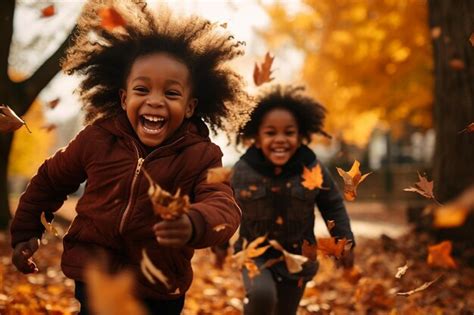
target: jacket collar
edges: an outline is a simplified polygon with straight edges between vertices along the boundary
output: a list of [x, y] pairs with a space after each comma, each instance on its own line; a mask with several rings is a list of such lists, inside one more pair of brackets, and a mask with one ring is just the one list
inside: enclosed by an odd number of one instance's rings
[[125, 113], [123, 112], [109, 119], [105, 119], [97, 122], [97, 125], [105, 129], [116, 136], [130, 141], [138, 148], [142, 155], [147, 155], [147, 151], [151, 154], [155, 154], [155, 152], [160, 152], [159, 155], [168, 155], [180, 150], [190, 145], [200, 142], [209, 142], [209, 130], [203, 121], [198, 117], [193, 117], [184, 121], [183, 123], [170, 138], [166, 139], [162, 144], [155, 148], [148, 148], [142, 144], [132, 127]]
[[276, 175], [276, 167], [266, 159], [262, 151], [253, 145], [246, 152], [241, 158], [244, 160], [256, 171], [267, 177], [288, 178], [298, 174], [302, 174], [303, 170], [303, 166], [309, 166], [316, 161], [316, 156], [312, 150], [306, 145], [301, 145], [290, 159], [282, 168], [280, 173]]

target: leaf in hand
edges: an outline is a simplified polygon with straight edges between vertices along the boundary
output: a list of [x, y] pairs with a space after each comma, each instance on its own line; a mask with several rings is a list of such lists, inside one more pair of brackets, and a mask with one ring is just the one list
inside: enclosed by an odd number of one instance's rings
[[25, 122], [19, 117], [16, 114], [9, 106], [5, 105], [1, 104], [3, 105], [0, 105], [0, 132], [6, 133], [8, 132], [12, 132], [18, 129], [24, 125], [25, 125]]
[[427, 262], [429, 266], [435, 267], [439, 267], [449, 269], [453, 269], [457, 268], [457, 264], [451, 255], [452, 245], [451, 241], [444, 241], [436, 245], [428, 246], [428, 251], [429, 253], [427, 258]]
[[320, 251], [325, 255], [329, 256], [333, 256], [338, 259], [341, 258], [344, 252], [346, 244], [349, 244], [349, 242], [346, 238], [338, 239], [337, 239], [333, 237], [328, 237], [330, 238], [318, 238], [317, 243], [317, 249]]
[[268, 51], [265, 56], [264, 62], [260, 65], [259, 66], [257, 62], [255, 65], [253, 75], [254, 82], [256, 86], [259, 86], [267, 82], [273, 81], [272, 80], [271, 75], [273, 71], [271, 69], [274, 58], [275, 57], [271, 57], [270, 53]]
[[339, 174], [344, 180], [344, 196], [347, 201], [352, 201], [356, 199], [357, 193], [356, 191], [359, 184], [363, 182], [367, 176], [371, 174], [371, 172], [366, 174], [362, 175], [359, 169], [360, 165], [359, 161], [355, 160], [350, 170], [347, 172], [338, 167], [336, 168]]
[[169, 280], [165, 274], [159, 269], [155, 266], [148, 256], [144, 248], [142, 251], [142, 258], [140, 266], [141, 266], [141, 270], [144, 275], [152, 284], [156, 284], [155, 278], [157, 279], [169, 290], [171, 289], [171, 285], [169, 284]]
[[230, 181], [232, 174], [232, 170], [231, 168], [223, 167], [219, 167], [217, 168], [212, 168], [208, 170], [207, 179], [207, 183], [210, 184], [217, 183], [226, 182]]
[[110, 32], [114, 31], [117, 28], [126, 25], [126, 21], [124, 19], [116, 9], [112, 7], [107, 7], [99, 9], [98, 14], [101, 20], [101, 27]]
[[302, 265], [308, 261], [308, 257], [291, 253], [287, 251], [275, 240], [269, 240], [270, 245], [276, 249], [282, 252], [285, 260], [286, 266], [289, 272], [292, 273], [296, 273], [301, 272], [303, 268]]
[[156, 183], [153, 180], [148, 173], [144, 170], [145, 177], [148, 179], [150, 186], [148, 190], [148, 194], [152, 202], [155, 214], [159, 215], [162, 219], [167, 220], [171, 220], [175, 219], [183, 214], [188, 212], [190, 206], [189, 197], [188, 195], [180, 196], [180, 189], [178, 189], [174, 196], [170, 194], [170, 193], [163, 189]]
[[419, 180], [415, 185], [408, 188], [405, 188], [404, 191], [413, 192], [415, 192], [421, 195], [426, 198], [431, 199], [435, 199], [433, 192], [433, 181], [428, 181], [426, 177], [422, 176], [418, 173]]
[[322, 188], [323, 180], [323, 178], [321, 168], [319, 164], [318, 164], [310, 170], [304, 166], [302, 177], [303, 181], [301, 185], [310, 190], [313, 190], [317, 188]]
[[47, 231], [55, 236], [59, 238], [60, 237], [58, 232], [56, 228], [53, 226], [52, 222], [48, 222], [46, 219], [45, 214], [45, 212], [42, 212], [40, 218], [41, 222]]

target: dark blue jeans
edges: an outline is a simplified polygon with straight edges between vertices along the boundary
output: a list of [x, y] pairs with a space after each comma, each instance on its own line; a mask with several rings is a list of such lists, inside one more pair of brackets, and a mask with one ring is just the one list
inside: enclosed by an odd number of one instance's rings
[[[148, 311], [149, 315], [153, 315], [157, 314], [162, 315], [180, 315], [184, 306], [184, 302], [185, 298], [183, 296], [175, 300], [157, 300], [147, 299], [141, 300], [142, 303]], [[76, 288], [75, 289], [75, 297], [81, 305], [81, 309], [78, 315], [93, 315], [89, 310], [85, 284], [83, 282], [75, 281]]]

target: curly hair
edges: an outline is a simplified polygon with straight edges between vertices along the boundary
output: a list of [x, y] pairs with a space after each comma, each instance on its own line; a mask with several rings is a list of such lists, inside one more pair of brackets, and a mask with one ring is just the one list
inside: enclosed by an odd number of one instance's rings
[[320, 104], [312, 98], [303, 94], [305, 88], [301, 86], [288, 86], [274, 85], [263, 92], [257, 100], [257, 103], [246, 124], [241, 127], [236, 138], [236, 144], [245, 143], [254, 139], [257, 135], [264, 116], [270, 111], [276, 109], [283, 109], [287, 110], [293, 114], [297, 121], [300, 136], [305, 140], [309, 142], [312, 134], [321, 134], [326, 137], [331, 138], [331, 136], [323, 130], [323, 126], [326, 113], [326, 109]]
[[[119, 91], [124, 86], [134, 61], [139, 57], [157, 52], [168, 53], [187, 66], [191, 75], [192, 96], [198, 99], [198, 105], [194, 115], [201, 117], [215, 133], [217, 128], [227, 128], [235, 131], [239, 129], [244, 117], [248, 117], [251, 110], [251, 98], [245, 91], [243, 78], [226, 64], [243, 53], [244, 42], [239, 42], [222, 27], [198, 16], [182, 17], [174, 17], [168, 8], [161, 6], [159, 12], [153, 12], [146, 7], [146, 2], [141, 0], [91, 0], [85, 6], [78, 23], [73, 44], [68, 50], [66, 56], [62, 61], [62, 68], [68, 74], [76, 73], [84, 76], [78, 89], [86, 115], [86, 123], [91, 123], [99, 118], [113, 116], [122, 111], [120, 104]], [[113, 7], [125, 21], [124, 25], [111, 30], [103, 27], [98, 16], [100, 10]]]

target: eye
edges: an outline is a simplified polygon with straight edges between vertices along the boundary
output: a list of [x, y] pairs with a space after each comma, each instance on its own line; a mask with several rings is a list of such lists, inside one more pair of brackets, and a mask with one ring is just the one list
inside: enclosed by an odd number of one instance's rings
[[148, 92], [148, 88], [147, 88], [144, 86], [135, 86], [133, 89], [133, 91], [135, 91], [139, 94], [146, 94]]
[[285, 134], [288, 136], [292, 136], [296, 134], [296, 131], [294, 130], [287, 130]]
[[174, 90], [168, 90], [167, 92], [166, 90], [166, 95], [171, 98], [177, 98], [181, 96], [181, 95], [180, 91]]
[[264, 134], [268, 136], [272, 136], [276, 135], [276, 132], [272, 130], [266, 130], [268, 131], [264, 131]]

